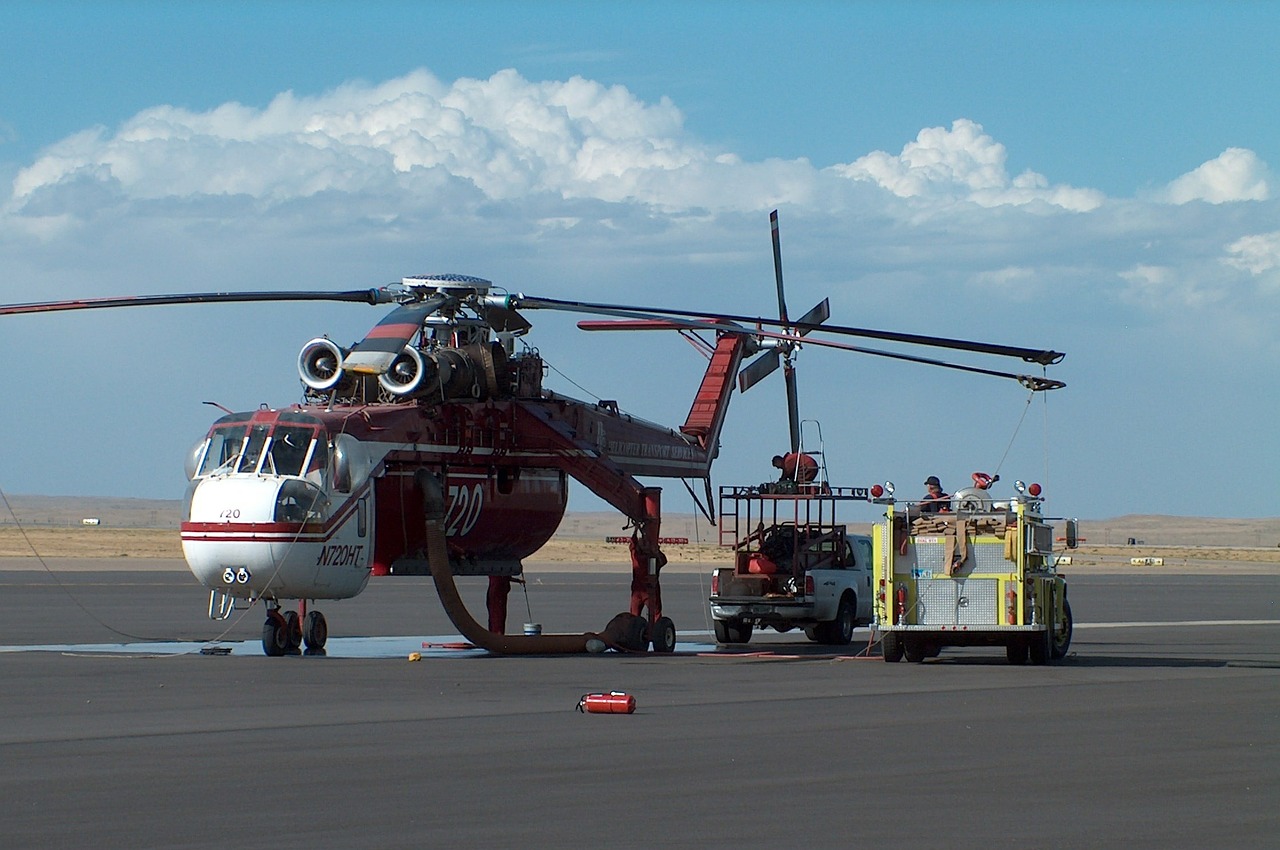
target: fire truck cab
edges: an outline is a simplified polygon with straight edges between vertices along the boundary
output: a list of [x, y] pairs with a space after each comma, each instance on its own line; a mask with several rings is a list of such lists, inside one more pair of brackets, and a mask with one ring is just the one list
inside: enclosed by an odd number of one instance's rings
[[[875, 626], [882, 635], [883, 656], [886, 662], [921, 661], [948, 646], [1004, 646], [1010, 664], [1046, 664], [1066, 657], [1072, 636], [1072, 617], [1065, 578], [1056, 571], [1054, 519], [1042, 515], [1039, 485], [1016, 483], [1018, 494], [1008, 501], [994, 500], [983, 486], [959, 491], [941, 512], [924, 512], [920, 503], [894, 501], [891, 484], [871, 488], [873, 499], [887, 507], [884, 522], [874, 525]], [[1067, 548], [1076, 545], [1076, 520], [1065, 520]], [[975, 474], [975, 484], [988, 477]]]

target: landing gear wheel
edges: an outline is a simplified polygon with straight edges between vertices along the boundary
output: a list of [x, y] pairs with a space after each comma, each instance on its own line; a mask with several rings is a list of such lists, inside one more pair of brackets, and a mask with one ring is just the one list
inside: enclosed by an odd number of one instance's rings
[[283, 614], [287, 644], [286, 651], [291, 652], [296, 652], [302, 644], [303, 637], [300, 620], [296, 611], [288, 611]]
[[289, 647], [288, 629], [285, 619], [278, 611], [272, 611], [268, 615], [262, 629], [262, 642], [264, 654], [271, 657], [277, 657], [285, 654]]
[[1028, 658], [1028, 647], [1026, 642], [1019, 637], [1011, 640], [1006, 646], [1006, 655], [1008, 663], [1012, 665], [1026, 665]]
[[677, 639], [674, 623], [670, 618], [660, 617], [651, 625], [652, 648], [655, 653], [670, 653], [674, 651]]
[[745, 643], [749, 642], [753, 632], [752, 624], [739, 621], [713, 620], [716, 639], [718, 643]]
[[314, 610], [308, 612], [303, 622], [302, 631], [302, 637], [307, 649], [313, 651], [323, 649], [327, 640], [327, 623], [322, 613]]
[[903, 641], [903, 650], [904, 656], [908, 662], [914, 663], [923, 661], [927, 654], [924, 642], [918, 638], [906, 637]]
[[902, 640], [898, 633], [890, 631], [884, 633], [881, 641], [883, 657], [886, 662], [896, 663], [902, 660], [904, 652], [904, 645]]
[[1070, 646], [1073, 630], [1073, 620], [1069, 601], [1064, 598], [1063, 603], [1063, 614], [1062, 621], [1058, 622], [1053, 632], [1051, 658], [1055, 661], [1063, 659], [1067, 654]]

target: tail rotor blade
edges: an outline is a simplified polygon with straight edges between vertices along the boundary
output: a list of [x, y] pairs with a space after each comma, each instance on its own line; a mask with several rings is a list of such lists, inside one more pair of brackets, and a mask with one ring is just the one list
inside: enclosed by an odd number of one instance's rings
[[825, 298], [812, 308], [797, 321], [796, 325], [799, 329], [799, 335], [805, 336], [828, 319], [830, 315], [829, 299]]
[[796, 371], [794, 365], [789, 361], [784, 364], [784, 372], [787, 402], [790, 443], [790, 451], [794, 453], [799, 451], [800, 445], [800, 423], [798, 405], [798, 392]]
[[745, 392], [761, 380], [777, 369], [780, 364], [780, 354], [775, 348], [762, 354], [740, 371], [738, 376], [740, 392]]
[[779, 308], [779, 318], [784, 326], [789, 322], [784, 292], [778, 214], [776, 209], [770, 213], [770, 220], [773, 256]]

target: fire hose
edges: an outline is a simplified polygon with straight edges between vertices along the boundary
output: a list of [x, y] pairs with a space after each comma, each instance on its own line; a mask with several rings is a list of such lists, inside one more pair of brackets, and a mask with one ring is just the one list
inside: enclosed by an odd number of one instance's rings
[[644, 632], [643, 619], [627, 613], [619, 614], [600, 633], [529, 635], [508, 635], [491, 632], [474, 619], [466, 607], [457, 588], [449, 562], [444, 523], [445, 509], [444, 490], [439, 479], [424, 468], [415, 472], [415, 483], [424, 497], [427, 562], [443, 607], [450, 620], [464, 638], [476, 646], [497, 654], [574, 654], [603, 651], [607, 648], [636, 650]]

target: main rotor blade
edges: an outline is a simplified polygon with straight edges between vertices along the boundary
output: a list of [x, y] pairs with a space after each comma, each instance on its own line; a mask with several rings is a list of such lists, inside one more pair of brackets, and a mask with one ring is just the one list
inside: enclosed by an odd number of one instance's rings
[[386, 373], [409, 340], [422, 328], [424, 320], [451, 298], [443, 294], [434, 294], [420, 301], [401, 305], [386, 316], [347, 354], [342, 363], [342, 368], [356, 373], [380, 375]]
[[[625, 322], [599, 322], [583, 321], [578, 323], [580, 328], [586, 330], [632, 329], [638, 330], [683, 329], [743, 334], [750, 336], [782, 340], [795, 339], [789, 334], [748, 328], [717, 322], [644, 315], [635, 309], [605, 309], [595, 313], [624, 315], [639, 321]], [[908, 354], [864, 347], [836, 341], [807, 337], [804, 344], [824, 347], [985, 375], [1012, 379], [1035, 391], [1058, 389], [1066, 386], [1064, 382], [1046, 378], [969, 366]], [[575, 312], [589, 311], [548, 305], [547, 309], [563, 309]], [[522, 302], [531, 307], [544, 306]], [[758, 357], [748, 368], [760, 361]]]
[[393, 294], [381, 288], [349, 291], [274, 291], [197, 293], [96, 298], [4, 305], [0, 305], [0, 315], [124, 307], [204, 303], [283, 302], [294, 301], [332, 301], [368, 303], [372, 305], [388, 303], [394, 300]]
[[739, 372], [738, 379], [740, 392], [745, 392], [761, 380], [777, 369], [780, 364], [780, 357], [777, 349], [773, 349], [763, 353]]
[[[807, 332], [814, 331], [1003, 356], [1013, 357], [1042, 365], [1052, 365], [1061, 361], [1066, 354], [1056, 351], [978, 342], [974, 341], [835, 325], [798, 322], [785, 323], [771, 319], [703, 311], [686, 311], [667, 308], [603, 304], [518, 295], [513, 297], [523, 307], [530, 309], [549, 309], [632, 318], [688, 317], [778, 327], [788, 327], [794, 331]], [[795, 339], [788, 335], [778, 335], [782, 339]]]

